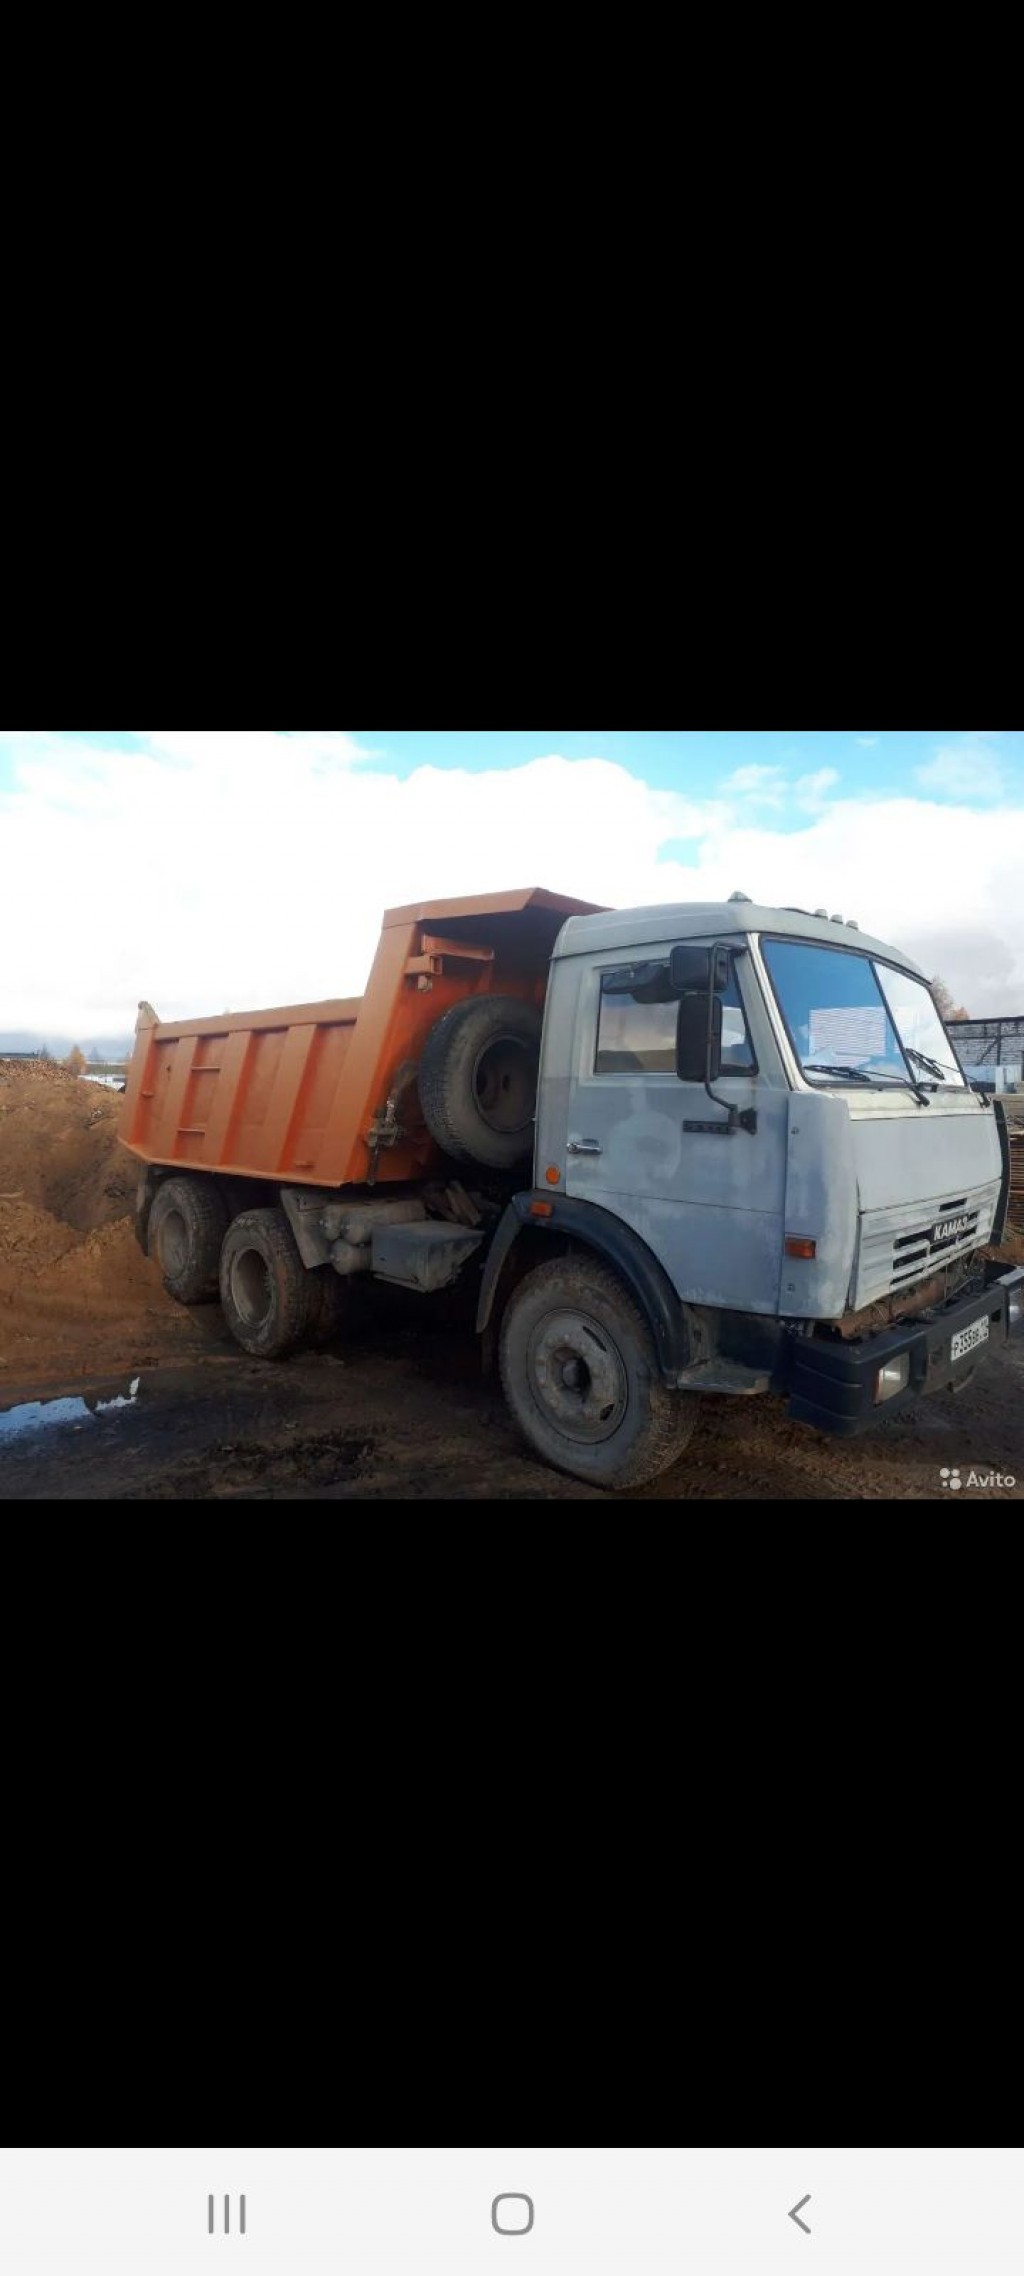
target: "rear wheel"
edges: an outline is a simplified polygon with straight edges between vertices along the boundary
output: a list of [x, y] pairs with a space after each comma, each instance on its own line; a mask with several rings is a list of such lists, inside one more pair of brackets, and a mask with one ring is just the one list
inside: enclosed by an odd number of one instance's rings
[[315, 1317], [312, 1276], [304, 1267], [283, 1209], [272, 1207], [245, 1211], [232, 1221], [223, 1242], [220, 1259], [220, 1298], [226, 1320], [239, 1345], [253, 1356], [278, 1359], [304, 1342]]
[[369, 1275], [339, 1275], [330, 1263], [307, 1270], [306, 1277], [311, 1284], [309, 1321], [306, 1340], [313, 1349], [322, 1349], [355, 1326], [366, 1309], [366, 1290], [360, 1285]]
[[182, 1177], [161, 1181], [150, 1208], [147, 1236], [148, 1253], [158, 1259], [167, 1292], [185, 1305], [216, 1300], [219, 1288], [219, 1258], [228, 1220], [228, 1208], [215, 1182], [199, 1177]]
[[653, 1337], [640, 1309], [612, 1271], [593, 1258], [575, 1256], [553, 1259], [532, 1271], [512, 1293], [502, 1321], [500, 1355], [502, 1384], [511, 1412], [540, 1458], [582, 1480], [607, 1488], [636, 1487], [658, 1476], [677, 1460], [691, 1437], [697, 1418], [697, 1397], [669, 1389], [660, 1377]]

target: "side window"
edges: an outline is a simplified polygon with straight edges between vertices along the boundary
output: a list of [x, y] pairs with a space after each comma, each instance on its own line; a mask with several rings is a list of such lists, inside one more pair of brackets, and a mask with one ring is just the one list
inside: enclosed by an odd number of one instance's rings
[[603, 975], [594, 1073], [674, 1072], [678, 998], [670, 993], [667, 962], [660, 966], [636, 966], [633, 985], [629, 987], [630, 967]]
[[734, 962], [730, 959], [728, 986], [720, 992], [723, 1011], [721, 1062], [723, 1071], [750, 1072], [755, 1071], [756, 1063], [738, 990]]
[[[594, 1074], [641, 1073], [675, 1073], [678, 998], [670, 991], [667, 962], [623, 968], [602, 974], [599, 1020]], [[733, 964], [730, 960], [728, 985], [719, 991], [723, 1009], [722, 1048], [722, 1071], [754, 1072], [756, 1064], [738, 991]]]

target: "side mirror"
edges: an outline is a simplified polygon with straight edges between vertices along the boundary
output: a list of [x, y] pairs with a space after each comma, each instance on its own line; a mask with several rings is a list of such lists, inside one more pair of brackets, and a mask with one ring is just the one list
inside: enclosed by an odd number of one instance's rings
[[[704, 1084], [716, 1080], [721, 1070], [721, 1049], [723, 1010], [720, 996], [705, 994], [687, 993], [681, 998], [678, 1015], [676, 1045], [676, 1071], [678, 1079]], [[706, 968], [704, 985], [707, 989], [710, 975]], [[690, 952], [673, 950], [673, 955]]]
[[711, 953], [707, 948], [691, 944], [676, 944], [669, 954], [669, 978], [673, 994], [684, 996], [691, 993], [699, 993], [705, 999], [710, 985]]

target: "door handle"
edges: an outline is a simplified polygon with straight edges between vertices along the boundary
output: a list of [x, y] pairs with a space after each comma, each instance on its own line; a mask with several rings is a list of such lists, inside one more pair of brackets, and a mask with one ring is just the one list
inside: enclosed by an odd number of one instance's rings
[[571, 1136], [567, 1139], [567, 1152], [577, 1154], [600, 1154], [603, 1150], [601, 1143], [597, 1139]]

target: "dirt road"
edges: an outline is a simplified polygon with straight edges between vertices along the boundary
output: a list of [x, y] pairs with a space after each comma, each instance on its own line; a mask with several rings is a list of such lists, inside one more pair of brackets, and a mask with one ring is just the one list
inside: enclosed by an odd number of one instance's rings
[[[495, 1379], [485, 1379], [473, 1328], [428, 1317], [412, 1296], [376, 1289], [361, 1339], [274, 1365], [249, 1361], [232, 1341], [216, 1305], [186, 1311], [166, 1297], [157, 1265], [140, 1255], [130, 1222], [137, 1167], [117, 1142], [118, 1098], [54, 1070], [32, 1077], [0, 1068], [0, 1499], [94, 1499], [617, 1499], [543, 1467], [517, 1436]], [[957, 1396], [938, 1394], [854, 1440], [834, 1440], [787, 1421], [782, 1401], [708, 1398], [681, 1464], [633, 1498], [639, 1501], [843, 1499], [1021, 1500], [1024, 1496], [1024, 1350], [1019, 1343], [989, 1355]], [[1013, 1477], [1013, 1485], [970, 1485], [971, 1475]], [[1020, 1235], [1005, 1260], [1024, 1261]], [[961, 1475], [954, 1489], [942, 1470]]]
[[[215, 1307], [189, 1314], [191, 1350], [126, 1375], [65, 1379], [45, 1387], [48, 1401], [67, 1393], [79, 1402], [51, 1424], [46, 1406], [18, 1419], [30, 1385], [0, 1423], [0, 1499], [49, 1497], [99, 1499], [444, 1499], [618, 1499], [540, 1466], [518, 1438], [496, 1383], [481, 1379], [479, 1349], [471, 1331], [453, 1326], [428, 1334], [408, 1324], [380, 1330], [356, 1347], [300, 1356], [276, 1366], [247, 1360], [230, 1341]], [[708, 1398], [689, 1449], [676, 1469], [632, 1497], [639, 1502], [715, 1499], [952, 1499], [941, 1470], [961, 1472], [956, 1502], [1024, 1499], [1024, 1354], [1019, 1345], [994, 1355], [957, 1397], [940, 1393], [855, 1440], [834, 1440], [787, 1421], [782, 1402]], [[1013, 1476], [1013, 1485], [970, 1485], [970, 1472]]]

